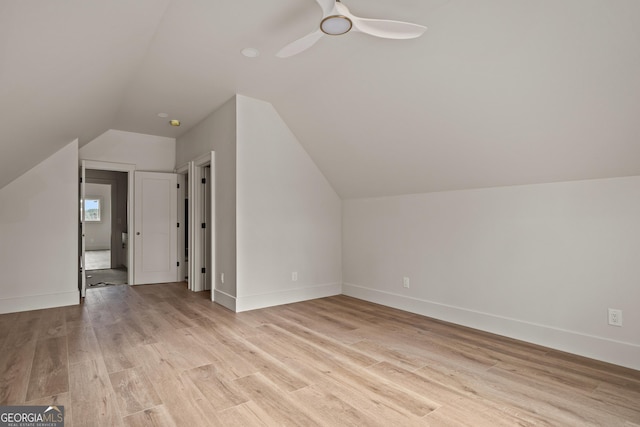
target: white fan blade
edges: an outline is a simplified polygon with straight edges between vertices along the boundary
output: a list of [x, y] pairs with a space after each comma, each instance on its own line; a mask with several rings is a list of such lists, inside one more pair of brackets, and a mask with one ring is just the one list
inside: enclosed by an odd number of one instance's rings
[[284, 58], [292, 56], [301, 52], [311, 47], [322, 37], [324, 33], [320, 30], [315, 31], [289, 44], [280, 50], [280, 51], [275, 55], [280, 58]]
[[373, 19], [360, 18], [350, 15], [353, 23], [353, 30], [357, 31], [381, 38], [394, 39], [410, 39], [419, 37], [425, 32], [427, 28], [421, 25], [405, 22], [389, 20]]
[[321, 8], [323, 13], [323, 17], [330, 15], [336, 5], [336, 1], [334, 0], [316, 0], [319, 5]]

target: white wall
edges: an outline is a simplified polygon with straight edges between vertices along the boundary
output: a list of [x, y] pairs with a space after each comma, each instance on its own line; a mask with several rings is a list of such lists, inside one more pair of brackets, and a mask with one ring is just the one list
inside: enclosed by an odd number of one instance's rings
[[101, 201], [101, 221], [97, 222], [86, 222], [85, 227], [85, 244], [86, 250], [107, 250], [111, 249], [111, 194], [112, 190], [111, 185], [91, 183], [85, 183], [86, 198], [98, 197]]
[[225, 282], [221, 283], [218, 276], [215, 281], [214, 296], [216, 301], [234, 310], [234, 303], [236, 295], [236, 98], [233, 97], [218, 109], [193, 128], [186, 134], [178, 139], [176, 146], [176, 166], [181, 166], [211, 151], [215, 151], [216, 213], [216, 260], [217, 272], [225, 274]]
[[78, 283], [78, 144], [77, 139], [0, 190], [0, 270], [2, 274], [0, 281], [0, 313], [14, 312], [68, 305], [79, 304]]
[[[623, 178], [424, 194], [375, 199], [348, 200], [343, 203], [343, 269], [345, 294], [414, 312], [634, 368], [640, 369], [640, 293], [638, 269], [640, 262], [640, 177]], [[607, 308], [623, 309], [624, 324], [622, 328], [607, 325]], [[402, 283], [403, 276], [410, 277], [410, 289], [405, 289]]]
[[[240, 311], [338, 294], [341, 290], [341, 200], [270, 103], [238, 95], [237, 106], [237, 311]], [[292, 282], [292, 272], [298, 272], [298, 281]]]
[[176, 142], [174, 138], [163, 137], [115, 130], [109, 130], [97, 138], [80, 148], [79, 155], [80, 159], [106, 162], [132, 164], [136, 165], [136, 169], [141, 171], [170, 172], [174, 171], [176, 160]]

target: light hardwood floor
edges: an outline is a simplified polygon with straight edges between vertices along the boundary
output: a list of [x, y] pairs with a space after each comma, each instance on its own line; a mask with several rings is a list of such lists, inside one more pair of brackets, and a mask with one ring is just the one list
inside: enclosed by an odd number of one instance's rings
[[180, 283], [134, 287], [116, 286], [88, 290], [85, 304], [79, 306], [0, 315], [0, 404], [65, 405], [66, 426], [251, 426], [255, 425], [398, 426], [512, 426], [516, 425], [583, 426], [640, 426], [640, 372], [590, 360], [341, 296], [236, 314], [208, 301], [209, 293], [193, 294]]

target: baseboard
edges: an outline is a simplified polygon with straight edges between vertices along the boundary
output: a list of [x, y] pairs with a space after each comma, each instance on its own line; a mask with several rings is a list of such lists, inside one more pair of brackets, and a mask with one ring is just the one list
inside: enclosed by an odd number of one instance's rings
[[213, 295], [213, 301], [232, 311], [236, 312], [236, 298], [224, 292], [214, 288]]
[[35, 295], [11, 298], [0, 299], [0, 314], [26, 311], [52, 308], [79, 304], [80, 298], [79, 291], [76, 291], [52, 294], [44, 295]]
[[604, 338], [527, 322], [519, 320], [437, 303], [359, 286], [354, 284], [344, 283], [343, 288], [343, 294], [348, 296], [402, 310], [512, 338], [586, 357], [634, 369], [640, 371], [640, 346], [630, 343], [616, 341]]
[[270, 293], [238, 297], [236, 307], [238, 312], [246, 311], [297, 302], [337, 295], [341, 294], [342, 290], [342, 285], [338, 283], [332, 283], [308, 287], [291, 289]]

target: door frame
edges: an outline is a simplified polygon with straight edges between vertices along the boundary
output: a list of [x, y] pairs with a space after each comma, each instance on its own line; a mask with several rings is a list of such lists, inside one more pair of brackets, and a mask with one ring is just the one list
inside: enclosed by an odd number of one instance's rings
[[202, 267], [202, 255], [201, 250], [204, 245], [200, 224], [207, 221], [204, 214], [204, 201], [198, 186], [205, 177], [205, 167], [210, 166], [210, 181], [208, 186], [210, 205], [210, 224], [206, 227], [211, 244], [210, 253], [206, 254], [210, 268], [208, 274], [211, 279], [211, 300], [214, 301], [214, 291], [217, 278], [216, 251], [216, 193], [215, 152], [211, 151], [197, 158], [191, 162], [191, 171], [189, 185], [190, 215], [193, 219], [190, 223], [190, 252], [189, 256], [191, 269], [195, 274], [193, 282], [193, 291], [202, 291], [206, 289], [206, 284], [200, 272]]
[[[180, 186], [178, 193], [178, 221], [180, 225], [180, 229], [178, 237], [178, 255], [180, 264], [179, 273], [179, 279], [187, 281], [188, 289], [193, 291], [193, 273], [191, 267], [192, 263], [191, 259], [192, 251], [191, 245], [192, 237], [190, 228], [192, 220], [192, 210], [191, 189], [185, 184], [185, 180], [190, 185], [192, 178], [192, 161], [179, 167], [173, 171], [178, 175], [178, 182]], [[184, 227], [188, 224], [189, 229], [187, 229], [189, 245], [188, 250], [188, 258], [184, 257], [185, 241], [184, 236], [185, 234]], [[188, 221], [186, 221], [184, 208], [185, 192], [188, 196]]]
[[81, 299], [86, 297], [86, 251], [86, 226], [84, 216], [86, 174], [85, 173], [85, 162], [84, 160], [80, 162], [79, 175], [79, 243], [79, 293]]
[[[133, 229], [133, 224], [134, 218], [133, 214], [134, 196], [134, 173], [137, 165], [124, 163], [117, 163], [88, 160], [82, 160], [82, 165], [84, 169], [112, 171], [123, 172], [127, 173], [128, 192], [127, 197], [127, 228], [129, 235]], [[134, 264], [135, 240], [129, 236], [128, 241], [128, 248], [127, 259], [128, 265], [127, 272], [128, 276], [127, 281], [130, 286], [134, 284]], [[82, 257], [84, 257], [84, 245], [83, 250]], [[83, 181], [87, 179], [83, 176]]]

